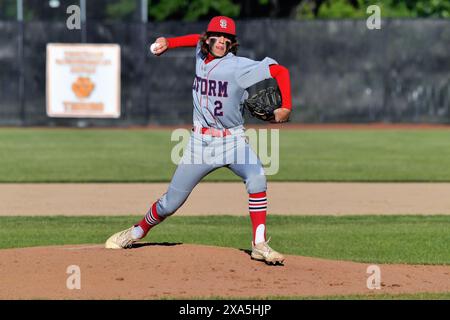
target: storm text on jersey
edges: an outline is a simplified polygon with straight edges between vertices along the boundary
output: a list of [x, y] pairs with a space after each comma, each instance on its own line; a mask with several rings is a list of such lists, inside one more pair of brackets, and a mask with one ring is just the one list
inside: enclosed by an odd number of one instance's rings
[[202, 95], [222, 97], [228, 97], [227, 89], [228, 87], [228, 81], [219, 81], [208, 79], [203, 78], [196, 75], [194, 81], [192, 89], [198, 92]]

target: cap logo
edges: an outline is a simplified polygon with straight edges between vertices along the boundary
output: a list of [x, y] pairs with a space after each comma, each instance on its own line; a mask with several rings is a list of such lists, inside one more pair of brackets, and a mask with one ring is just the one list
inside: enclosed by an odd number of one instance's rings
[[227, 21], [225, 19], [221, 19], [220, 22], [220, 27], [224, 29], [227, 28]]

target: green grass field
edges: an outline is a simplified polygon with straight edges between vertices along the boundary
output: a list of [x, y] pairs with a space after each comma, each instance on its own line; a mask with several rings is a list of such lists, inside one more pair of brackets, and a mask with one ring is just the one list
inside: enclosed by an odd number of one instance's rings
[[[322, 216], [268, 216], [268, 236], [272, 236], [271, 244], [283, 253], [340, 260], [347, 260], [370, 263], [446, 264], [450, 264], [450, 256], [448, 251], [450, 240], [450, 216], [346, 216], [342, 217]], [[126, 216], [118, 217], [0, 217], [0, 248], [27, 247], [32, 246], [95, 243], [102, 243], [113, 233], [125, 228], [138, 221], [141, 217]], [[193, 217], [180, 217], [174, 216], [167, 220], [160, 226], [152, 230], [146, 240], [150, 242], [190, 243], [249, 249], [251, 240], [251, 226], [249, 217], [221, 216]]]
[[[165, 130], [49, 129], [0, 129], [0, 182], [146, 182], [169, 181], [175, 168], [170, 159], [171, 149], [177, 143], [170, 140], [171, 131]], [[298, 131], [280, 130], [280, 169], [278, 174], [267, 177], [273, 181], [450, 181], [450, 130], [415, 131], [345, 130], [304, 130]], [[205, 178], [206, 181], [239, 181], [238, 177], [226, 169], [220, 169]]]
[[[0, 129], [0, 182], [169, 182], [175, 168], [170, 159], [171, 148], [177, 143], [170, 141], [170, 130], [48, 129], [9, 129]], [[280, 130], [280, 172], [267, 178], [271, 181], [365, 181], [372, 182], [391, 181], [450, 182], [450, 130], [419, 131], [339, 130], [304, 130], [300, 131]], [[371, 263], [450, 264], [450, 216], [272, 216], [268, 215], [268, 233], [274, 248], [288, 254]], [[103, 243], [112, 233], [127, 227], [141, 218], [134, 216], [110, 217], [0, 217], [0, 249], [35, 246], [94, 243]], [[249, 249], [251, 229], [249, 217], [222, 216], [186, 217], [175, 215], [153, 230], [145, 240], [151, 242], [190, 243]], [[324, 297], [330, 299], [450, 299], [450, 293], [436, 294], [356, 296]], [[240, 181], [227, 169], [221, 169], [206, 177], [205, 181]], [[268, 299], [318, 299], [314, 297], [268, 297]]]
[[[288, 254], [370, 263], [450, 264], [450, 256], [447, 251], [450, 241], [450, 216], [344, 216], [340, 217], [328, 216], [268, 216], [268, 235], [273, 237], [271, 242], [274, 248]], [[0, 249], [52, 245], [96, 243], [101, 244], [114, 232], [127, 227], [141, 218], [134, 216], [110, 217], [0, 217]], [[161, 225], [152, 230], [145, 241], [159, 243], [188, 243], [232, 247], [238, 249], [250, 249], [250, 221], [248, 217], [225, 216], [185, 217], [173, 216]], [[291, 296], [267, 296], [267, 300], [407, 300], [450, 300], [450, 293], [418, 293], [416, 294], [378, 294], [313, 297]], [[207, 300], [252, 299], [256, 298], [208, 297]], [[191, 297], [195, 300], [206, 299], [201, 297]]]

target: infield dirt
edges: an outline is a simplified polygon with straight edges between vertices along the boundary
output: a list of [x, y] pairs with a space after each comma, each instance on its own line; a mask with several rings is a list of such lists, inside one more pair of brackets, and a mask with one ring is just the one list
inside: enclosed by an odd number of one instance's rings
[[[450, 214], [450, 183], [374, 183], [280, 182], [268, 182], [269, 214], [298, 215], [353, 215], [376, 214], [386, 215], [393, 214]], [[70, 216], [91, 215], [143, 215], [154, 201], [167, 191], [168, 183], [141, 183], [67, 184], [56, 183], [52, 184], [0, 184], [0, 216], [66, 215]], [[183, 206], [177, 211], [175, 215], [248, 215], [248, 196], [243, 183], [235, 182], [223, 182], [219, 183], [201, 182], [193, 191]]]
[[[450, 292], [450, 266], [395, 265], [379, 265], [381, 272], [381, 289], [368, 289], [367, 284], [369, 264], [329, 260], [297, 256], [288, 256], [284, 266], [269, 266], [262, 262], [251, 260], [247, 251], [243, 249], [225, 248], [184, 244], [152, 243], [145, 243], [131, 250], [108, 250], [98, 245], [40, 247], [32, 248], [0, 250], [0, 299], [136, 299], [234, 297], [314, 296], [364, 294], [371, 295], [381, 293], [388, 294], [430, 292]], [[68, 289], [66, 283], [70, 275], [65, 272], [70, 265], [80, 266], [80, 289]]]

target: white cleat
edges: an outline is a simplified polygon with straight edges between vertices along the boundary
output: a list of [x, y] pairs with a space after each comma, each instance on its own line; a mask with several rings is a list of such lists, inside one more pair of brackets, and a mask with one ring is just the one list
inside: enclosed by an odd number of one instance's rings
[[105, 244], [105, 248], [110, 249], [127, 249], [131, 248], [133, 244], [139, 240], [140, 239], [133, 239], [132, 235], [132, 231], [134, 227], [133, 226], [128, 229], [116, 233], [109, 238], [108, 239]]
[[251, 258], [257, 260], [261, 261], [265, 261], [268, 264], [272, 264], [274, 265], [279, 264], [283, 264], [285, 258], [283, 255], [276, 251], [271, 248], [268, 244], [269, 240], [268, 241], [259, 243], [255, 245], [254, 246], [252, 242], [252, 247]]

